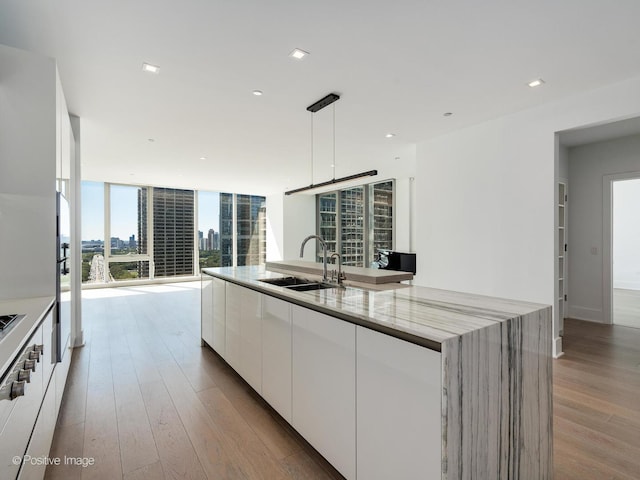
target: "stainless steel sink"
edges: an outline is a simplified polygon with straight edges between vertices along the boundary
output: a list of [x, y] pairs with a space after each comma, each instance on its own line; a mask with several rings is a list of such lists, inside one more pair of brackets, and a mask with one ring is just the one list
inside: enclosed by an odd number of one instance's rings
[[310, 280], [296, 277], [281, 277], [283, 278], [261, 279], [258, 281], [277, 286], [281, 286], [291, 290], [300, 291], [307, 291], [331, 288], [335, 285]]
[[291, 290], [300, 291], [307, 291], [323, 289], [332, 288], [336, 286], [334, 285], [325, 283], [317, 282], [311, 283], [294, 285], [290, 285], [285, 287]]
[[273, 285], [286, 287], [290, 286], [299, 285], [305, 285], [310, 284], [315, 282], [310, 280], [296, 277], [280, 277], [282, 278], [259, 279], [259, 281]]

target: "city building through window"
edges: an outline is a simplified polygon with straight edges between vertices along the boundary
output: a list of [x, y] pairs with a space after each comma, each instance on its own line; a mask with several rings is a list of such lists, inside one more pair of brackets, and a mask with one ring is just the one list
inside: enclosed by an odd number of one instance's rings
[[[379, 250], [392, 250], [394, 245], [393, 222], [394, 183], [392, 179], [388, 181], [319, 194], [316, 196], [317, 212], [317, 232], [327, 243], [329, 253], [336, 252], [340, 254], [344, 265], [367, 267], [374, 261]], [[322, 260], [322, 252], [318, 250], [318, 261]]]

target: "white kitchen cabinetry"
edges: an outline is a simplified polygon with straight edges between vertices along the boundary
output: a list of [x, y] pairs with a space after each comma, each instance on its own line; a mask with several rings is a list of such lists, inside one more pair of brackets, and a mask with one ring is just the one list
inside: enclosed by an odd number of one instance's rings
[[204, 274], [203, 273], [201, 283], [201, 338], [215, 351], [222, 357], [225, 358], [226, 324], [226, 282], [220, 279]]
[[240, 374], [240, 327], [241, 307], [243, 292], [245, 289], [229, 282], [226, 286], [225, 297], [226, 322], [225, 335], [225, 361]]
[[441, 353], [377, 332], [357, 326], [357, 367], [357, 466], [358, 478], [370, 480], [396, 478], [441, 478]]
[[287, 302], [265, 295], [263, 299], [262, 324], [262, 395], [272, 407], [291, 424], [291, 375], [292, 369], [291, 346], [292, 335], [291, 312], [291, 304]]
[[201, 337], [209, 346], [213, 346], [213, 277], [203, 274], [201, 278]]
[[252, 290], [228, 282], [226, 286], [226, 339], [225, 346], [226, 360], [257, 392], [261, 394], [262, 374], [262, 355], [261, 300], [261, 294]]
[[[53, 376], [45, 395], [26, 453], [33, 459], [45, 459], [49, 453], [53, 437], [57, 417], [56, 402], [56, 390], [55, 385], [56, 377]], [[18, 478], [20, 480], [40, 480], [44, 478], [46, 465], [36, 461], [34, 462], [24, 462]]]
[[356, 414], [355, 387], [356, 383], [355, 366], [356, 352], [355, 325], [299, 306], [292, 306], [293, 341], [292, 408], [292, 424], [333, 466], [349, 480], [356, 479]]
[[213, 319], [212, 332], [213, 338], [212, 343], [208, 343], [221, 357], [225, 358], [226, 326], [226, 281], [217, 278], [213, 278], [213, 300], [212, 311]]

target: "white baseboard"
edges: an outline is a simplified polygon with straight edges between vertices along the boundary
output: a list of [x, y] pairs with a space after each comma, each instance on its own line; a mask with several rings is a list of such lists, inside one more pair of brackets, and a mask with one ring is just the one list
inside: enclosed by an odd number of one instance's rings
[[603, 313], [602, 309], [597, 309], [575, 305], [568, 305], [568, 313], [567, 317], [581, 320], [585, 320], [593, 322], [605, 323], [603, 317]]
[[562, 349], [562, 337], [556, 337], [553, 341], [553, 358], [557, 358], [561, 357], [564, 353]]
[[613, 287], [614, 289], [635, 290], [640, 290], [640, 282], [634, 281], [622, 281], [618, 282], [615, 282]]

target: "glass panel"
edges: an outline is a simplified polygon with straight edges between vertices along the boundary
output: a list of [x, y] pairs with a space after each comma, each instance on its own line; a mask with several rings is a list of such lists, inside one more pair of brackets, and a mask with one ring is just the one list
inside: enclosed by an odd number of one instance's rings
[[374, 259], [378, 249], [389, 250], [393, 249], [393, 182], [389, 181], [372, 185], [372, 210], [373, 248], [367, 263], [368, 266]]
[[233, 266], [233, 194], [229, 193], [219, 193], [220, 209], [220, 224], [219, 228], [220, 234], [220, 244], [221, 266]]
[[[337, 213], [336, 209], [337, 205], [337, 193], [332, 193], [322, 194], [318, 196], [319, 222], [318, 228], [319, 234], [326, 242], [329, 255], [337, 250]], [[322, 249], [318, 247], [317, 261], [322, 262]]]
[[266, 257], [266, 197], [246, 195], [236, 195], [237, 203], [236, 227], [237, 239], [237, 266], [253, 265], [264, 264]]
[[110, 276], [109, 281], [121, 281], [143, 279], [149, 279], [149, 261], [118, 262], [113, 262], [109, 262], [109, 272]]
[[168, 277], [194, 274], [194, 192], [190, 190], [183, 190], [153, 187], [153, 236], [154, 242], [153, 247], [154, 277]]
[[110, 185], [110, 224], [111, 236], [110, 243], [112, 256], [132, 254], [147, 254], [147, 191], [145, 187], [119, 185]]
[[364, 187], [357, 187], [340, 191], [340, 204], [341, 252], [343, 265], [363, 266], [364, 262]]
[[220, 194], [217, 192], [210, 192], [198, 191], [198, 230], [199, 252], [199, 268], [212, 267], [217, 267], [221, 265], [220, 248], [220, 234], [219, 230], [220, 218]]
[[104, 283], [104, 278], [103, 269], [104, 259], [104, 183], [83, 181], [81, 184], [82, 206], [82, 283]]

